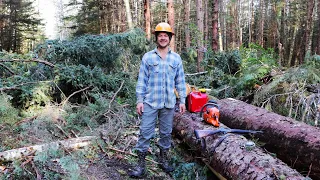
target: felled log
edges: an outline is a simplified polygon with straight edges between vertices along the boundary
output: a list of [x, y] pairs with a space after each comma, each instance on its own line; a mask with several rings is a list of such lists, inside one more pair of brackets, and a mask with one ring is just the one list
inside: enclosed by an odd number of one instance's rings
[[[289, 179], [306, 179], [299, 173], [288, 166], [280, 160], [272, 156], [259, 147], [255, 147], [252, 149], [247, 149], [243, 146], [248, 140], [243, 136], [232, 134], [222, 141], [220, 145], [215, 148], [216, 143], [220, 140], [217, 136], [209, 136], [205, 138], [205, 150], [201, 145], [201, 144], [194, 134], [194, 129], [209, 129], [216, 130], [213, 126], [202, 123], [200, 118], [196, 117], [196, 115], [187, 112], [182, 115], [177, 112], [174, 117], [174, 124], [173, 133], [182, 138], [185, 143], [193, 150], [201, 155], [208, 160], [209, 165], [214, 168], [216, 172], [217, 172], [227, 179], [242, 179], [240, 180], [255, 179], [259, 180], [264, 179], [278, 179], [282, 178]], [[213, 151], [214, 147], [216, 151]]]
[[21, 158], [21, 157], [30, 155], [36, 152], [41, 152], [47, 150], [51, 148], [57, 148], [62, 147], [66, 149], [77, 149], [86, 146], [90, 145], [97, 137], [93, 136], [86, 136], [84, 137], [74, 138], [45, 144], [37, 145], [15, 149], [10, 150], [2, 152], [0, 152], [0, 162], [4, 162], [11, 161]]
[[264, 134], [256, 135], [260, 140], [266, 143], [265, 148], [269, 151], [276, 153], [277, 157], [300, 172], [309, 173], [311, 178], [316, 179], [320, 179], [320, 128], [314, 127], [301, 122], [296, 121], [291, 118], [285, 117], [258, 107], [233, 99], [225, 99], [218, 101], [220, 106], [220, 121], [231, 128], [236, 128], [258, 130], [263, 130]]

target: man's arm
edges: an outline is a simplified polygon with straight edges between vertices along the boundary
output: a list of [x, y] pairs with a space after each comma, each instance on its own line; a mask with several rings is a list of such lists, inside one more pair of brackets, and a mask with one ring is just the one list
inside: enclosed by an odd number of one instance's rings
[[137, 103], [143, 103], [143, 100], [145, 96], [147, 87], [148, 75], [148, 67], [146, 63], [145, 56], [142, 59], [139, 72], [138, 79], [137, 83], [136, 90]]
[[180, 98], [180, 102], [181, 104], [185, 104], [186, 92], [185, 78], [182, 62], [178, 65], [177, 73], [175, 79], [175, 85], [178, 92]]

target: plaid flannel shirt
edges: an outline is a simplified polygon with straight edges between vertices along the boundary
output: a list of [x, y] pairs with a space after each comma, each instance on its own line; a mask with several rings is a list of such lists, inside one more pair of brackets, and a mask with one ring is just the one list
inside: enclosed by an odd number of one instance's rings
[[180, 98], [180, 103], [185, 104], [186, 91], [184, 73], [182, 62], [180, 55], [174, 52], [169, 49], [168, 53], [165, 60], [162, 60], [158, 51], [157, 48], [153, 50], [148, 52], [143, 56], [139, 72], [138, 82], [136, 88], [137, 103], [143, 102], [148, 104], [152, 107], [156, 109], [167, 108], [173, 108], [176, 102], [176, 97], [174, 93], [174, 88], [176, 88]]

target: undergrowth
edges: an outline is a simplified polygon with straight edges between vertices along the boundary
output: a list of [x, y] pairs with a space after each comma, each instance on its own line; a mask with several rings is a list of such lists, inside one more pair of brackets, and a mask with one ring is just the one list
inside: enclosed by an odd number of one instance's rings
[[8, 124], [12, 126], [14, 124], [19, 120], [19, 111], [11, 105], [10, 99], [12, 99], [12, 97], [7, 95], [8, 94], [1, 93], [0, 96], [0, 124]]
[[317, 126], [319, 122], [317, 115], [317, 105], [320, 101], [319, 93], [307, 91], [309, 87], [315, 86], [315, 90], [320, 81], [319, 71], [320, 67], [320, 59], [318, 55], [315, 55], [308, 58], [305, 64], [299, 67], [289, 69], [284, 73], [273, 77], [273, 81], [256, 92], [254, 99], [254, 104], [265, 108], [269, 110], [285, 116], [291, 117], [297, 120], [305, 122], [309, 124]]
[[[50, 66], [42, 63], [17, 61], [11, 62], [3, 62], [6, 68], [0, 68], [0, 86], [1, 90], [0, 99], [0, 122], [1, 138], [0, 147], [1, 151], [19, 147], [56, 141], [68, 138], [74, 138], [88, 135], [100, 137], [104, 140], [84, 149], [75, 152], [65, 149], [50, 149], [40, 153], [32, 154], [32, 160], [25, 157], [10, 164], [5, 164], [8, 168], [7, 174], [3, 174], [2, 178], [25, 179], [36, 179], [40, 175], [45, 179], [81, 179], [86, 177], [82, 170], [101, 160], [101, 156], [111, 158], [116, 158], [130, 164], [136, 162], [136, 158], [131, 154], [138, 137], [140, 120], [135, 113], [135, 87], [141, 58], [144, 53], [155, 46], [146, 41], [145, 35], [141, 29], [135, 29], [124, 33], [112, 35], [85, 35], [69, 41], [50, 41], [38, 46], [36, 52], [22, 55], [0, 52], [0, 59], [22, 59], [31, 60], [36, 56], [54, 64]], [[251, 44], [249, 48], [215, 53], [209, 50], [205, 54], [202, 64], [205, 74], [185, 77], [189, 84], [199, 87], [211, 89], [210, 95], [220, 99], [231, 97], [246, 101], [283, 115], [289, 116], [316, 125], [316, 106], [320, 98], [316, 93], [311, 93], [306, 90], [307, 85], [319, 83], [320, 56], [307, 56], [305, 65], [282, 72], [276, 61], [277, 57], [273, 50]], [[176, 169], [173, 174], [174, 179], [206, 179], [208, 170], [201, 165], [191, 161], [186, 162], [180, 155], [173, 150], [173, 159]], [[196, 73], [197, 50], [191, 48], [181, 54], [186, 73]], [[159, 173], [156, 164], [148, 162], [149, 167], [148, 178], [160, 177], [165, 179], [168, 175]], [[158, 148], [156, 142], [159, 137], [157, 133], [152, 141], [149, 158], [153, 161], [157, 161]]]

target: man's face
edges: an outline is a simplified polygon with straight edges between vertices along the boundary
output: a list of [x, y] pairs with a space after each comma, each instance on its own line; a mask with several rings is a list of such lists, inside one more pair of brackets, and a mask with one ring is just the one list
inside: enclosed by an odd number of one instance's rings
[[164, 32], [160, 32], [157, 37], [157, 43], [159, 48], [166, 48], [170, 43], [169, 35], [168, 34]]

